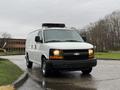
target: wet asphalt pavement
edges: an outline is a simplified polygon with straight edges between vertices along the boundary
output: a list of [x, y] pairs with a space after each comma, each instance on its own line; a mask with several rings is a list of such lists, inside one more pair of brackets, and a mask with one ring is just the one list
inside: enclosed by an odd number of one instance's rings
[[18, 65], [24, 70], [28, 72], [29, 73], [29, 77], [23, 85], [17, 90], [120, 90], [120, 61], [106, 60], [98, 60], [98, 64], [97, 66], [93, 68], [93, 70], [90, 75], [81, 75], [83, 74], [79, 71], [69, 72], [60, 72], [52, 73], [54, 74], [47, 78], [45, 78], [43, 77], [40, 72], [40, 68], [39, 65], [34, 65], [31, 71], [26, 69], [24, 56], [7, 56], [6, 58], [10, 59], [11, 60]]

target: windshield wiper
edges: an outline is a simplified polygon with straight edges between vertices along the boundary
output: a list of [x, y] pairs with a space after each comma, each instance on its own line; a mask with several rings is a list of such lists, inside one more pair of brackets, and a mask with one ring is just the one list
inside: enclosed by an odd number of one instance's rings
[[72, 40], [65, 40], [65, 42], [80, 42], [82, 41]]
[[59, 40], [48, 40], [50, 41], [45, 41], [46, 43], [49, 42], [63, 42]]

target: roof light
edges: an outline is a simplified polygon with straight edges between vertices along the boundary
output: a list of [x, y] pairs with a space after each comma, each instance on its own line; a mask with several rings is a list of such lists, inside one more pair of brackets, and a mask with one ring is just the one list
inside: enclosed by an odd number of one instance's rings
[[61, 23], [44, 23], [43, 22], [42, 27], [46, 27], [50, 28], [55, 27], [64, 28], [65, 26], [65, 24]]

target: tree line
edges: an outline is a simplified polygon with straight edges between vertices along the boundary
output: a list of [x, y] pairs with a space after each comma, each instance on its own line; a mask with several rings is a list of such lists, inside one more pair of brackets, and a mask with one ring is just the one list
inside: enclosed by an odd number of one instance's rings
[[102, 19], [101, 19], [98, 21], [94, 23], [91, 23], [82, 30], [80, 31], [81, 35], [86, 37], [88, 42], [89, 42], [95, 45], [96, 46], [96, 50], [99, 51], [107, 51], [120, 50], [120, 11], [115, 11], [113, 12], [109, 15], [106, 16]]

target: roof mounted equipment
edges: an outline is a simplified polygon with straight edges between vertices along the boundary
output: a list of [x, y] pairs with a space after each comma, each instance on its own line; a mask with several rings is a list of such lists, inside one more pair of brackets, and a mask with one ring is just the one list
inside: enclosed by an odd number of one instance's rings
[[63, 28], [65, 27], [65, 24], [61, 23], [44, 23], [43, 22], [42, 27], [46, 27], [50, 28], [54, 27]]

